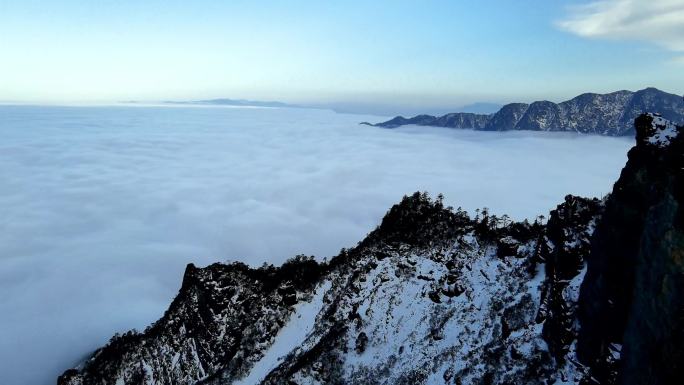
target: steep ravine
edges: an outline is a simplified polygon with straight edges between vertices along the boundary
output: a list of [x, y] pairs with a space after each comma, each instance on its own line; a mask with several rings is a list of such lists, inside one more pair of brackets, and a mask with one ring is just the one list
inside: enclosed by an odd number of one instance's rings
[[356, 246], [323, 263], [302, 255], [279, 267], [250, 268], [241, 264], [215, 264], [201, 269], [189, 264], [178, 295], [162, 318], [146, 330], [115, 337], [78, 368], [66, 371], [58, 380], [59, 385], [208, 384], [574, 384], [585, 383], [664, 384], [682, 374], [683, 245], [682, 226], [682, 136], [661, 118], [644, 115], [637, 120], [637, 141], [613, 193], [606, 201], [570, 196], [548, 215], [547, 223], [512, 222], [483, 212], [474, 217], [419, 193], [408, 196], [388, 211], [380, 226]]

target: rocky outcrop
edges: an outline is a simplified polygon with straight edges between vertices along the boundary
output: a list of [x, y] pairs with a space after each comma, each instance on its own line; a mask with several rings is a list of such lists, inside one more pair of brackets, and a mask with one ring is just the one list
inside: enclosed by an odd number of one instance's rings
[[59, 379], [58, 384], [192, 384], [220, 370], [231, 376], [240, 375], [260, 358], [260, 352], [271, 343], [292, 310], [292, 304], [308, 299], [322, 272], [321, 266], [310, 258], [297, 257], [277, 269], [269, 266], [254, 270], [241, 263], [216, 264], [203, 268], [197, 268], [191, 264], [187, 266], [180, 291], [162, 318], [141, 333], [134, 331], [114, 336], [106, 346], [98, 350], [79, 368], [66, 371]]
[[547, 131], [566, 131], [614, 136], [634, 135], [633, 121], [643, 111], [651, 111], [660, 113], [662, 117], [674, 122], [684, 122], [684, 102], [680, 96], [664, 92], [654, 88], [647, 88], [636, 92], [620, 91], [607, 94], [586, 93], [569, 100], [557, 104], [549, 101], [538, 101], [531, 104], [517, 103], [508, 104], [492, 115], [450, 114], [439, 117], [420, 115], [413, 118], [397, 117], [386, 122], [374, 124], [379, 127], [392, 128], [404, 125], [412, 125], [433, 126], [493, 131], [524, 130]]
[[604, 217], [597, 227], [590, 254], [587, 274], [581, 289], [580, 310], [581, 332], [579, 337], [578, 354], [583, 363], [592, 368], [592, 376], [602, 383], [647, 384], [671, 384], [684, 377], [684, 135], [678, 134], [683, 131], [658, 115], [641, 115], [636, 121], [637, 145], [628, 153], [629, 159], [607, 202]]

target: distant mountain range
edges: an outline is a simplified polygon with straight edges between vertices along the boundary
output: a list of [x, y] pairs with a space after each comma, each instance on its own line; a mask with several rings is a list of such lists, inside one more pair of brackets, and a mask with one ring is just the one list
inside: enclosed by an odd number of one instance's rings
[[[161, 101], [162, 104], [175, 105], [216, 106], [255, 107], [286, 108], [296, 108], [327, 109], [338, 113], [361, 114], [377, 115], [385, 117], [393, 113], [397, 113], [398, 109], [404, 113], [408, 114], [420, 112], [426, 112], [414, 107], [410, 107], [407, 111], [406, 107], [399, 107], [394, 104], [382, 104], [348, 102], [313, 103], [299, 104], [295, 104], [271, 100], [265, 101], [242, 99], [220, 98], [215, 99], [195, 100], [173, 100]], [[441, 107], [435, 107], [429, 110], [428, 113], [439, 114], [452, 111], [468, 113], [485, 114], [490, 114], [499, 110], [503, 105], [487, 102], [478, 102], [459, 107], [454, 109]], [[145, 102], [134, 100], [127, 100], [120, 102], [126, 104], [144, 104]]]
[[292, 108], [300, 108], [301, 106], [275, 101], [258, 101], [239, 99], [217, 98], [219, 99], [214, 99], [191, 101], [164, 101], [165, 104], [199, 105], [218, 105], [229, 106], [252, 107], [270, 107], [283, 108], [287, 107]]
[[398, 116], [388, 121], [376, 124], [362, 123], [378, 127], [393, 128], [405, 125], [433, 126], [455, 128], [465, 128], [488, 131], [528, 130], [543, 131], [567, 131], [614, 136], [634, 135], [633, 123], [635, 118], [644, 111], [658, 112], [665, 118], [678, 123], [684, 122], [684, 101], [681, 96], [664, 92], [655, 88], [647, 88], [634, 92], [624, 90], [606, 94], [585, 93], [567, 101], [556, 103], [548, 101], [538, 101], [530, 104], [522, 103], [512, 103], [505, 105], [494, 114], [483, 114], [460, 112], [440, 116], [420, 115], [410, 118]]

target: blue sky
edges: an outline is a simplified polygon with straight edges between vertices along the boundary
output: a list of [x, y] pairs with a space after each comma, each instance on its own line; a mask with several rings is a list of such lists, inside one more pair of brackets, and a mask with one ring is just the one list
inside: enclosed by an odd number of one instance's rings
[[0, 0], [0, 101], [49, 102], [190, 99], [221, 97], [278, 100], [299, 103], [347, 103], [428, 107], [459, 105], [479, 101], [506, 102], [542, 99], [561, 100], [586, 91], [599, 92], [655, 86], [676, 93], [684, 88], [684, 19], [684, 0], [536, 1], [255, 1], [74, 1]]

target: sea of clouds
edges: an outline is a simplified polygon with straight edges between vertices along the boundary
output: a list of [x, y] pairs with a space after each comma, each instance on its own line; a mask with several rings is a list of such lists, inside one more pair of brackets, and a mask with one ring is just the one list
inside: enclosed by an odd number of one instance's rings
[[205, 107], [60, 107], [0, 106], [0, 383], [16, 385], [54, 384], [56, 376], [107, 341], [113, 333], [146, 326], [161, 315], [179, 288], [185, 265], [190, 262], [203, 266], [217, 261], [238, 260], [257, 266], [266, 261], [278, 264], [299, 252], [321, 258], [333, 256], [343, 247], [352, 246], [379, 223], [385, 211], [405, 194], [420, 190], [444, 194], [446, 203], [472, 211], [485, 205], [493, 212], [521, 219], [547, 213], [569, 193], [599, 197], [610, 191], [626, 159], [632, 139], [531, 132], [495, 133], [421, 127], [388, 130], [359, 125], [359, 121], [384, 119], [334, 113], [327, 110]]

